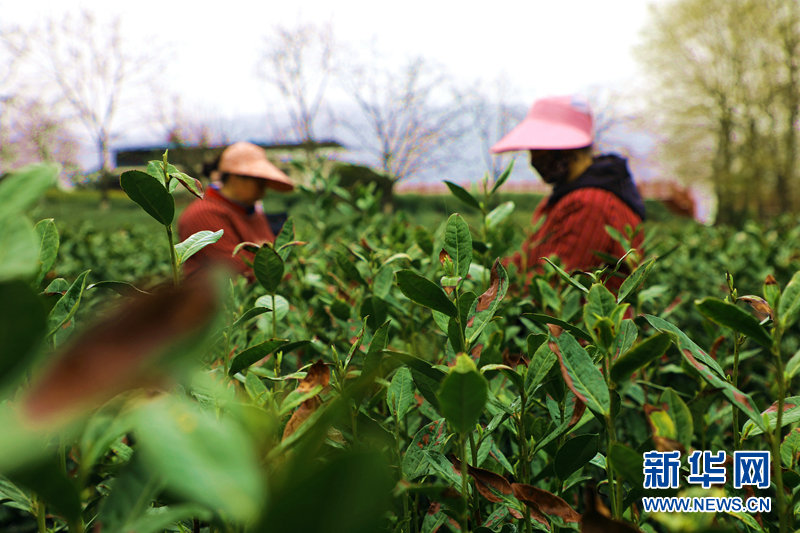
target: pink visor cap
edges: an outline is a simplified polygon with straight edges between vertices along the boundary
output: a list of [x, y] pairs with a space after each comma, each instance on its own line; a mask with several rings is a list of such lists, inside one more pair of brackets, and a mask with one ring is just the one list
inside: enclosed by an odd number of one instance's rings
[[573, 149], [589, 146], [593, 141], [593, 117], [586, 102], [570, 96], [540, 98], [532, 106], [525, 119], [489, 149], [493, 153], [527, 150]]

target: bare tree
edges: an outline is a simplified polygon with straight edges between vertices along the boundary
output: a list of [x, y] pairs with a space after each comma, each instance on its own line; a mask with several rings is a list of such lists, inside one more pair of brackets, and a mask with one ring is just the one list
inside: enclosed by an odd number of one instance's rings
[[261, 61], [259, 65], [259, 74], [267, 83], [276, 89], [282, 98], [290, 120], [290, 124], [296, 138], [302, 142], [310, 143], [317, 139], [315, 124], [324, 106], [324, 98], [330, 82], [336, 70], [334, 51], [335, 46], [333, 30], [330, 24], [319, 26], [305, 24], [294, 27], [278, 26], [266, 38]]
[[498, 154], [492, 154], [489, 149], [495, 143], [515, 125], [525, 117], [525, 106], [521, 104], [516, 105], [512, 103], [509, 94], [509, 85], [507, 79], [499, 78], [492, 83], [492, 89], [486, 89], [480, 82], [463, 95], [465, 116], [470, 124], [471, 133], [477, 140], [480, 147], [478, 151], [487, 171], [491, 177], [496, 179], [506, 167], [513, 155], [508, 153]]
[[442, 70], [421, 59], [412, 60], [399, 72], [383, 70], [376, 61], [350, 76], [350, 91], [359, 112], [357, 117], [350, 117], [342, 122], [356, 139], [360, 148], [370, 155], [379, 168], [393, 181], [400, 181], [411, 177], [426, 169], [440, 168], [452, 154], [448, 151], [468, 131], [462, 119], [463, 104], [457, 94], [448, 88], [448, 79]]
[[98, 163], [101, 177], [100, 186], [105, 200], [111, 165], [110, 146], [123, 97], [142, 87], [157, 66], [154, 55], [134, 54], [125, 49], [121, 34], [119, 17], [108, 24], [100, 22], [87, 10], [76, 14], [70, 14], [58, 20], [52, 19], [23, 33], [3, 35], [3, 43], [8, 51], [23, 63], [26, 73], [37, 83], [29, 83], [26, 87], [41, 94], [41, 100], [63, 103], [69, 114], [69, 118], [79, 122], [91, 138], [98, 153]]

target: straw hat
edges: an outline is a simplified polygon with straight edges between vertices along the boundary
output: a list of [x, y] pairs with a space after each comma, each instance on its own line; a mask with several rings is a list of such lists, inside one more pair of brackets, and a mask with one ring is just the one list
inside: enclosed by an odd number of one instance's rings
[[222, 152], [218, 167], [218, 172], [263, 179], [268, 181], [268, 187], [280, 191], [289, 191], [293, 189], [294, 185], [290, 178], [267, 159], [265, 151], [261, 148], [249, 142], [238, 142], [229, 146]]

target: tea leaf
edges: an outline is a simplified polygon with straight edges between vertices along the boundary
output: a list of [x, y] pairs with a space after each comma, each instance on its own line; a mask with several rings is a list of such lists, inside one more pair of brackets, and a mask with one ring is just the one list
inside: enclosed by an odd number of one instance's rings
[[480, 204], [467, 190], [460, 186], [450, 181], [444, 180], [445, 184], [453, 195], [465, 204], [478, 210], [482, 210]]
[[177, 257], [177, 264], [182, 264], [190, 257], [205, 247], [218, 241], [223, 235], [224, 230], [221, 229], [215, 232], [208, 230], [202, 230], [190, 236], [182, 242], [175, 245], [175, 249]]
[[557, 357], [546, 343], [541, 343], [532, 356], [526, 373], [525, 384], [525, 391], [528, 396], [532, 396], [535, 389], [545, 379], [553, 365], [557, 362]]
[[374, 296], [384, 299], [388, 296], [393, 282], [394, 275], [394, 271], [388, 264], [383, 264], [373, 278], [372, 286]]
[[513, 483], [512, 488], [514, 496], [523, 503], [534, 506], [538, 510], [547, 515], [557, 516], [566, 522], [579, 522], [580, 516], [567, 502], [555, 495], [547, 491], [525, 484]]
[[591, 288], [588, 294], [586, 303], [583, 310], [583, 317], [587, 330], [592, 331], [597, 321], [602, 318], [607, 317], [611, 317], [617, 306], [616, 301], [612, 293], [602, 285], [598, 284], [594, 284]]
[[661, 395], [659, 400], [661, 404], [665, 405], [672, 419], [675, 423], [677, 434], [677, 439], [684, 445], [685, 449], [689, 449], [690, 447], [694, 431], [692, 415], [687, 405], [673, 389], [667, 388]]
[[637, 370], [663, 355], [672, 342], [671, 336], [666, 333], [659, 333], [650, 337], [619, 357], [612, 366], [610, 376], [612, 380], [619, 384], [628, 378]]
[[57, 332], [60, 327], [66, 323], [73, 317], [77, 310], [86, 284], [86, 279], [90, 271], [86, 270], [79, 275], [66, 292], [58, 301], [50, 312], [48, 318], [48, 336], [51, 336]]
[[39, 462], [30, 464], [8, 473], [6, 477], [15, 484], [28, 489], [36, 494], [38, 498], [42, 501], [57, 514], [70, 521], [77, 521], [81, 513], [81, 503], [79, 491], [72, 479], [67, 476], [60, 467], [54, 456]]
[[772, 338], [753, 316], [742, 309], [734, 305], [715, 298], [708, 297], [694, 303], [695, 305], [702, 314], [714, 322], [721, 325], [732, 329], [747, 336], [763, 346], [768, 347], [772, 346]]
[[634, 292], [643, 284], [653, 267], [656, 259], [654, 258], [640, 265], [625, 279], [620, 287], [616, 302], [620, 303], [631, 294]]
[[[117, 309], [106, 311], [103, 319], [76, 337], [59, 353], [52, 357], [50, 363], [31, 385], [25, 399], [24, 408], [31, 423], [49, 423], [58, 416], [68, 418], [100, 405], [123, 391], [164, 382], [193, 365], [200, 347], [207, 348], [207, 334], [218, 309], [217, 287], [201, 276], [176, 287], [165, 288], [151, 294], [125, 299]], [[72, 313], [77, 306], [79, 291], [85, 281], [85, 271], [56, 305]]]
[[560, 363], [563, 377], [568, 387], [574, 392], [576, 396], [595, 412], [607, 415], [610, 411], [610, 395], [604, 379], [599, 370], [595, 367], [591, 357], [569, 333], [563, 332], [550, 347], [556, 354]]
[[675, 334], [677, 346], [685, 360], [697, 371], [701, 378], [714, 387], [720, 389], [729, 400], [752, 420], [759, 427], [763, 429], [764, 423], [760, 415], [754, 406], [752, 398], [735, 387], [723, 377], [724, 373], [717, 362], [702, 350], [677, 327], [665, 320], [651, 315], [644, 315], [648, 322], [655, 328], [661, 331], [667, 331]]
[[412, 410], [416, 403], [414, 395], [415, 390], [411, 373], [409, 369], [405, 367], [401, 367], [394, 374], [387, 392], [386, 401], [390, 411], [397, 419], [401, 419]]
[[419, 304], [442, 313], [450, 317], [456, 316], [457, 311], [455, 306], [446, 295], [442, 289], [434, 283], [429, 280], [410, 270], [401, 270], [396, 273], [399, 287], [402, 293], [411, 300]]
[[11, 172], [0, 181], [0, 219], [24, 213], [51, 187], [56, 184], [56, 180], [60, 169], [60, 165], [49, 163], [39, 163], [30, 165]]
[[0, 281], [4, 281], [19, 278], [29, 278], [34, 276], [39, 268], [39, 260], [40, 242], [34, 228], [28, 219], [20, 215], [15, 215], [5, 218], [0, 217], [0, 224], [3, 228], [0, 232]]
[[39, 244], [39, 272], [34, 282], [34, 286], [38, 287], [46, 275], [52, 268], [55, 263], [57, 257], [59, 245], [59, 235], [53, 218], [39, 221], [34, 228], [38, 236]]
[[573, 335], [573, 336], [589, 342], [593, 341], [592, 337], [587, 333], [581, 329], [571, 324], [560, 319], [543, 314], [538, 314], [524, 313], [522, 316], [541, 324], [550, 324], [558, 326]]
[[27, 284], [21, 281], [8, 281], [0, 284], [0, 312], [0, 387], [8, 383], [12, 383], [23, 373], [30, 363], [29, 353], [37, 346], [44, 336], [47, 324], [45, 310], [40, 299], [30, 288]]
[[641, 453], [638, 453], [631, 448], [619, 442], [615, 442], [610, 447], [608, 453], [608, 460], [613, 470], [625, 480], [629, 482], [634, 487], [642, 487], [644, 482], [643, 457]]
[[[787, 397], [784, 401], [782, 421], [782, 427], [791, 424], [800, 420], [800, 396]], [[764, 428], [757, 426], [749, 419], [744, 425], [742, 429], [742, 438], [747, 438], [764, 433]], [[761, 414], [766, 415], [768, 419], [770, 432], [774, 430], [777, 422], [777, 411], [778, 405], [776, 401], [773, 405]]]
[[204, 196], [204, 191], [200, 181], [182, 172], [175, 172], [170, 174], [170, 178], [177, 180], [181, 184], [191, 193], [198, 198], [202, 199]]
[[268, 293], [275, 293], [284, 275], [284, 262], [275, 250], [266, 245], [261, 247], [255, 255], [253, 263], [253, 268], [256, 278]]
[[508, 179], [512, 172], [514, 165], [515, 161], [513, 158], [508, 165], [497, 179], [494, 184], [491, 190], [491, 194], [494, 194]]
[[514, 202], [508, 201], [501, 204], [486, 215], [486, 224], [489, 229], [493, 229], [509, 216], [514, 210], [515, 206]]
[[786, 364], [784, 371], [787, 380], [790, 380], [795, 377], [800, 369], [800, 350], [798, 350], [790, 359]]
[[135, 170], [124, 172], [120, 178], [120, 185], [130, 199], [139, 205], [151, 216], [164, 226], [172, 223], [174, 216], [174, 200], [163, 184], [149, 174]]
[[402, 462], [402, 469], [404, 478], [411, 480], [426, 474], [429, 470], [429, 463], [425, 454], [427, 451], [438, 452], [442, 452], [444, 448], [447, 438], [445, 419], [443, 418], [427, 424], [417, 431], [405, 452]]
[[455, 431], [461, 433], [468, 433], [474, 428], [484, 408], [488, 395], [488, 384], [483, 376], [478, 372], [474, 362], [466, 354], [460, 354], [457, 359], [456, 364], [442, 382], [438, 395], [440, 408], [450, 427]]
[[556, 474], [560, 480], [565, 480], [573, 473], [588, 463], [598, 452], [599, 439], [597, 434], [586, 434], [576, 436], [568, 440], [560, 447], [556, 453], [554, 461], [554, 469]]
[[270, 339], [244, 350], [236, 355], [232, 361], [228, 374], [232, 376], [280, 349], [285, 353], [297, 348], [307, 345], [310, 341], [301, 341], [291, 342], [285, 339]]
[[778, 319], [782, 327], [785, 329], [792, 325], [797, 319], [799, 313], [800, 315], [800, 270], [793, 275], [781, 294], [778, 306]]
[[241, 428], [229, 418], [218, 418], [215, 413], [202, 410], [196, 404], [174, 397], [164, 397], [140, 406], [134, 416], [137, 451], [148, 470], [159, 473], [169, 491], [190, 501], [203, 504], [218, 513], [224, 514], [237, 521], [247, 522], [257, 518], [266, 492], [259, 469], [259, 461], [253, 446], [253, 442]]
[[556, 272], [560, 277], [570, 285], [582, 292], [588, 294], [589, 290], [585, 286], [580, 283], [561, 268], [550, 260], [550, 258], [541, 258], [550, 265]]
[[471, 305], [466, 325], [465, 335], [469, 344], [473, 343], [477, 339], [494, 315], [502, 300], [505, 296], [508, 288], [508, 278], [504, 267], [500, 264], [499, 260], [495, 260], [491, 272], [489, 286], [484, 293], [479, 296]]
[[468, 225], [459, 214], [453, 214], [448, 219], [445, 230], [444, 243], [444, 249], [453, 261], [456, 275], [465, 279], [469, 272], [469, 268], [472, 258], [472, 239]]
[[[283, 246], [295, 241], [294, 220], [289, 216], [284, 223], [274, 242], [274, 248], [280, 252], [280, 250]], [[286, 260], [286, 256], [281, 258]]]
[[258, 306], [249, 309], [244, 313], [231, 325], [231, 329], [234, 330], [238, 329], [242, 324], [255, 317], [268, 312], [272, 311], [269, 307]]
[[795, 428], [787, 434], [782, 443], [780, 448], [781, 462], [786, 468], [791, 469], [795, 466], [800, 458], [800, 428]]
[[[479, 494], [491, 502], [498, 503], [505, 501], [504, 497], [512, 494], [512, 488], [510, 483], [501, 475], [485, 469], [475, 467], [468, 465], [468, 473], [475, 481], [475, 486]], [[461, 463], [457, 461], [453, 463], [455, 468], [460, 472]]]

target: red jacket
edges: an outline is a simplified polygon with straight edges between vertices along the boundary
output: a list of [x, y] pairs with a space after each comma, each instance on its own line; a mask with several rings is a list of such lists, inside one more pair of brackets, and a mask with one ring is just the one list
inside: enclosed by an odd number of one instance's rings
[[194, 200], [184, 211], [178, 220], [178, 230], [181, 241], [201, 230], [224, 230], [224, 234], [219, 241], [204, 248], [188, 259], [184, 264], [184, 274], [189, 276], [200, 268], [210, 263], [220, 263], [252, 278], [252, 269], [245, 264], [243, 257], [252, 262], [253, 254], [242, 249], [234, 258], [231, 253], [239, 243], [248, 241], [260, 244], [267, 242], [274, 242], [275, 237], [264, 214], [256, 210], [250, 210], [224, 197], [216, 190], [210, 187], [206, 189], [204, 200]]
[[[605, 225], [612, 226], [623, 234], [625, 225], [635, 228], [642, 220], [629, 206], [613, 193], [602, 189], [589, 187], [571, 191], [553, 205], [548, 204], [549, 198], [543, 199], [534, 212], [532, 221], [535, 225], [541, 217], [546, 217], [540, 228], [525, 241], [521, 253], [517, 252], [511, 259], [521, 273], [526, 273], [526, 286], [535, 272], [541, 272], [542, 257], [558, 256], [566, 271], [579, 270], [590, 270], [596, 267], [601, 267], [607, 262], [595, 252], [601, 252], [619, 258], [627, 251], [606, 232]], [[608, 288], [616, 292], [623, 278], [613, 277], [607, 283]], [[634, 241], [634, 247], [641, 246], [642, 237], [640, 234]]]

